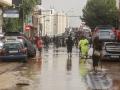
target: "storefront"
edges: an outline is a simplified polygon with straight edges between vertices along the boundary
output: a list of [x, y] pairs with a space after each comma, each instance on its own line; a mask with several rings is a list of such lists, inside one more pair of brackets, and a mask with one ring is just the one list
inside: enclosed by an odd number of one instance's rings
[[2, 33], [2, 27], [3, 15], [3, 8], [6, 6], [12, 6], [12, 0], [0, 0], [0, 33]]

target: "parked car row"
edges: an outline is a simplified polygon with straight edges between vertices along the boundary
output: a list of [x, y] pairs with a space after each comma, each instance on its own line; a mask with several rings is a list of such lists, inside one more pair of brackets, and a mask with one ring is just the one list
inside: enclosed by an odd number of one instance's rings
[[113, 27], [110, 25], [100, 25], [96, 27], [94, 31], [94, 33], [92, 39], [93, 41], [97, 36], [99, 39], [100, 40], [103, 42], [102, 49], [102, 54], [101, 59], [106, 59], [104, 60], [108, 59], [106, 60], [116, 59], [120, 59], [120, 42], [117, 41], [117, 36], [116, 32], [117, 32], [114, 27]]
[[93, 36], [93, 41], [95, 37], [99, 37], [100, 40], [105, 41], [116, 41], [116, 32], [115, 28], [110, 25], [98, 25], [100, 26], [96, 26], [96, 27], [93, 33], [94, 33]]
[[3, 60], [10, 60], [15, 59], [15, 60], [17, 59], [23, 61], [27, 61], [28, 59], [26, 58], [31, 57], [37, 56], [36, 55], [36, 49], [29, 39], [24, 35], [18, 32], [6, 32], [4, 35], [4, 42], [0, 52], [0, 59]]
[[2, 49], [1, 50], [0, 55], [0, 59], [5, 60], [19, 59], [23, 61], [26, 61], [27, 59], [27, 48], [25, 47], [24, 46], [21, 42], [17, 41], [9, 41], [5, 42]]

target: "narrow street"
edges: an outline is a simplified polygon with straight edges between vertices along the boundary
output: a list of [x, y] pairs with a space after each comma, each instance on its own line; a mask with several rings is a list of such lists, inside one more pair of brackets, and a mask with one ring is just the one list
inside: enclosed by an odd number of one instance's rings
[[96, 74], [95, 74], [91, 71], [92, 69], [92, 60], [90, 59], [86, 60], [86, 62], [83, 61], [85, 60], [80, 60], [78, 51], [79, 52], [75, 47], [73, 50], [72, 57], [70, 58], [69, 59], [66, 52], [66, 48], [62, 47], [57, 49], [52, 46], [50, 46], [49, 49], [43, 49], [42, 56], [41, 58], [37, 56], [36, 58], [31, 58], [27, 63], [13, 62], [0, 62], [0, 90], [120, 90], [120, 80], [119, 73], [120, 75], [119, 69], [120, 71], [120, 65], [119, 61], [105, 61], [103, 62], [102, 71], [101, 70]]

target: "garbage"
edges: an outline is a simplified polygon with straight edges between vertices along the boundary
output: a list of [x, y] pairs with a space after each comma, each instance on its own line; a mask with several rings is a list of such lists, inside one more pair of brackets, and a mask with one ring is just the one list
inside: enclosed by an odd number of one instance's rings
[[24, 77], [21, 77], [17, 80], [19, 81], [15, 84], [18, 85], [22, 85], [23, 86], [30, 85], [31, 82], [32, 81]]
[[31, 85], [27, 82], [23, 81], [24, 82], [20, 82], [15, 85], [23, 85], [21, 86], [26, 85]]

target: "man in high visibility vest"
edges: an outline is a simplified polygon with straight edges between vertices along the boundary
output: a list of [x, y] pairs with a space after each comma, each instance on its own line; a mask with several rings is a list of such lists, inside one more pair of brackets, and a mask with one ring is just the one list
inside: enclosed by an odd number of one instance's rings
[[86, 56], [86, 58], [88, 53], [89, 47], [89, 42], [83, 35], [81, 39], [79, 42], [78, 46], [80, 49], [81, 53], [82, 57], [81, 55], [82, 58]]

